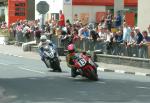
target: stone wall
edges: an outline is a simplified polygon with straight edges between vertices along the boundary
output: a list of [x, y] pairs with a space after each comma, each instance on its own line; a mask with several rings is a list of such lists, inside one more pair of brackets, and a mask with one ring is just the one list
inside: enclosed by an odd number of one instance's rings
[[125, 57], [121, 56], [109, 55], [100, 54], [96, 54], [96, 60], [97, 62], [101, 62], [111, 64], [112, 64], [126, 65], [129, 66], [138, 67], [150, 69], [150, 59], [139, 58], [131, 57]]

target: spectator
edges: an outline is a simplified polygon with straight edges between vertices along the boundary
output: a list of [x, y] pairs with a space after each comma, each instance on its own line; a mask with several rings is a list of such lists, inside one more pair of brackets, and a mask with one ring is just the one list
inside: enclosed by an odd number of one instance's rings
[[128, 42], [127, 43], [126, 50], [127, 48], [127, 56], [131, 56], [131, 57], [135, 54], [137, 57], [136, 48], [136, 36], [134, 30], [132, 30], [130, 34], [130, 38]]
[[102, 50], [103, 53], [105, 50], [105, 44], [106, 46], [105, 42], [106, 44], [107, 34], [107, 29], [108, 31], [107, 27], [100, 27], [98, 34], [98, 40], [97, 38], [98, 43], [97, 47], [98, 46], [97, 50], [98, 49]]
[[49, 24], [48, 21], [45, 23], [45, 32], [50, 34], [50, 31], [51, 29]]
[[79, 30], [80, 44], [84, 44], [79, 46], [81, 47], [79, 48], [83, 48], [85, 51], [89, 49], [89, 45], [86, 45], [90, 43], [88, 42], [90, 37], [90, 30], [86, 27], [88, 26], [85, 26], [80, 29]]
[[3, 22], [1, 26], [1, 29], [7, 29], [7, 23], [5, 22]]
[[98, 33], [99, 36], [98, 41], [103, 42], [106, 40], [106, 35], [107, 37], [105, 29], [107, 30], [108, 29], [104, 27], [100, 27], [100, 31]]
[[137, 28], [136, 26], [135, 30], [136, 34], [136, 40], [137, 38], [136, 43], [136, 44], [140, 44], [143, 40], [143, 36], [140, 31], [138, 26]]
[[79, 21], [78, 14], [75, 14], [74, 17], [74, 23], [80, 22]]
[[143, 40], [140, 44], [140, 48], [141, 46], [140, 51], [141, 52], [140, 55], [141, 53], [140, 57], [143, 58], [148, 58], [148, 50], [147, 43], [150, 43], [150, 37], [148, 36], [148, 32], [146, 30], [142, 32], [143, 38]]
[[142, 53], [141, 55], [142, 51], [141, 45], [142, 47], [141, 43], [143, 40], [143, 36], [140, 31], [138, 27], [135, 28], [136, 36], [136, 41], [138, 52], [138, 57], [142, 57]]
[[110, 11], [111, 10], [108, 10], [106, 18], [106, 21], [107, 29], [111, 31], [112, 25], [112, 15]]
[[79, 41], [78, 30], [76, 29], [74, 29], [73, 32], [72, 36], [73, 34], [73, 43], [77, 44], [76, 45], [77, 48], [78, 46], [78, 39]]
[[115, 27], [118, 28], [121, 26], [122, 18], [120, 12], [118, 12], [115, 20]]
[[145, 43], [150, 42], [150, 36], [148, 36], [148, 32], [146, 30], [142, 32], [143, 36], [143, 42]]
[[27, 24], [25, 24], [22, 32], [23, 32], [23, 37], [25, 38], [25, 42], [29, 42], [30, 41], [31, 33], [30, 35], [31, 31], [30, 33], [31, 30], [29, 25]]
[[130, 37], [131, 29], [127, 24], [125, 21], [123, 24], [123, 41], [125, 44], [125, 46], [128, 41], [129, 41]]
[[108, 30], [107, 31], [106, 44], [105, 46], [106, 54], [111, 54], [113, 50], [112, 45], [111, 38], [113, 38], [113, 33]]
[[121, 49], [122, 50], [121, 48], [121, 44], [123, 41], [123, 32], [122, 34], [121, 30], [117, 32], [116, 32], [113, 39], [113, 54], [116, 55], [121, 55], [121, 51], [122, 53]]
[[90, 44], [90, 50], [92, 50], [92, 51], [96, 49], [97, 39], [99, 35], [98, 34], [96, 31], [95, 29], [94, 31], [94, 26], [92, 25], [90, 26], [89, 24], [90, 36], [90, 42], [91, 46]]
[[20, 22], [17, 24], [16, 31], [16, 39], [18, 45], [19, 42], [23, 42], [23, 36], [22, 29], [23, 31], [23, 26]]
[[59, 20], [58, 25], [60, 28], [65, 27], [65, 18], [63, 12], [62, 14], [62, 10], [60, 10], [59, 13]]
[[37, 45], [40, 41], [40, 39], [42, 31], [38, 28], [40, 27], [35, 27], [34, 35]]

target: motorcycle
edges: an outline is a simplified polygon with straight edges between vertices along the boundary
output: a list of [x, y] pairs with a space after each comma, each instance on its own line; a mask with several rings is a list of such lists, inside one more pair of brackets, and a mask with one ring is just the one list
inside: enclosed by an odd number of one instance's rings
[[48, 67], [53, 69], [53, 71], [61, 71], [60, 62], [58, 58], [58, 56], [55, 49], [52, 47], [48, 45], [44, 47], [44, 55], [46, 63], [48, 66]]
[[74, 64], [77, 69], [77, 70], [80, 74], [82, 76], [88, 78], [88, 79], [97, 81], [98, 79], [97, 68], [94, 63], [91, 59], [92, 58], [88, 56], [83, 54], [84, 53], [76, 53], [75, 55], [75, 59], [73, 60]]

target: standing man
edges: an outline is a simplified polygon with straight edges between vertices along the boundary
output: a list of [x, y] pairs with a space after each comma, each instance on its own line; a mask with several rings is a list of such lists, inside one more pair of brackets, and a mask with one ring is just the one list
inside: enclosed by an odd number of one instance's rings
[[122, 22], [122, 18], [120, 12], [118, 11], [115, 22], [115, 27], [118, 28], [121, 26]]
[[143, 36], [139, 29], [139, 27], [135, 27], [136, 37], [136, 41], [138, 52], [138, 57], [140, 57], [141, 59], [142, 55], [142, 47], [141, 49], [142, 45], [141, 45], [143, 40]]
[[127, 24], [125, 21], [123, 24], [123, 40], [125, 44], [129, 41], [130, 37], [131, 29]]
[[87, 26], [85, 26], [80, 29], [79, 30], [79, 34], [78, 34], [80, 38], [80, 48], [81, 48], [85, 51], [89, 50], [89, 43], [88, 43], [90, 36], [90, 31]]
[[124, 51], [126, 51], [126, 52], [123, 52], [126, 54], [123, 54], [127, 56], [128, 55], [127, 52], [127, 48], [126, 48], [128, 40], [129, 42], [130, 37], [131, 29], [125, 21], [123, 24], [123, 41], [124, 47]]
[[59, 20], [58, 25], [61, 29], [62, 28], [65, 26], [65, 17], [63, 13], [62, 14], [62, 10], [60, 10], [59, 13]]
[[107, 28], [110, 32], [111, 31], [112, 25], [112, 15], [109, 9], [106, 16], [106, 22]]

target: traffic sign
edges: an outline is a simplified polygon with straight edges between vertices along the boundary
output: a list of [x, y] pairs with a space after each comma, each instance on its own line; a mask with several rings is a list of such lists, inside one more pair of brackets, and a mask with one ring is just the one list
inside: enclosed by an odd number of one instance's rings
[[41, 14], [46, 14], [49, 10], [49, 4], [45, 1], [40, 1], [37, 5], [37, 11]]

